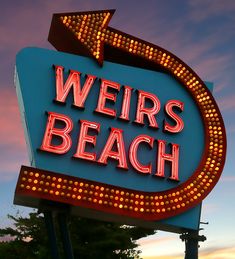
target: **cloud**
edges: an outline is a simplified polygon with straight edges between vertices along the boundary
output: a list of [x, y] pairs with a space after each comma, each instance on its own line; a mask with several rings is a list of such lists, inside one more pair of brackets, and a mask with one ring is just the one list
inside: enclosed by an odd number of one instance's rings
[[1, 136], [0, 134], [1, 140], [1, 145], [8, 146], [12, 147], [19, 148], [25, 147], [25, 143], [23, 133], [23, 128], [21, 122], [19, 110], [17, 100], [16, 94], [13, 88], [11, 89], [6, 89], [4, 88], [1, 93], [0, 98], [0, 104], [1, 102], [0, 110]]
[[197, 22], [201, 22], [209, 18], [213, 17], [217, 17], [226, 14], [227, 15], [231, 14], [230, 15], [234, 14], [235, 10], [235, 2], [232, 0], [226, 0], [226, 2], [224, 2], [220, 0], [212, 0], [214, 1], [208, 0], [189, 0], [189, 5], [191, 8], [190, 16], [193, 21]]
[[230, 66], [231, 60], [232, 59], [230, 54], [223, 54], [225, 55], [217, 54], [212, 54], [205, 58], [197, 58], [197, 60], [195, 60], [194, 70], [199, 72], [200, 73], [200, 77], [207, 80], [214, 82], [220, 80], [224, 77], [224, 73], [229, 66]]
[[[235, 247], [233, 246], [230, 246], [226, 247], [211, 247], [204, 249], [199, 249], [199, 255], [200, 259], [234, 259], [235, 257]], [[177, 254], [162, 255], [158, 255], [144, 256], [143, 259], [182, 259], [184, 254], [183, 251], [181, 255]]]
[[226, 127], [226, 132], [231, 134], [234, 133], [235, 133], [235, 125], [228, 125], [227, 129]]
[[[209, 81], [214, 83], [214, 94], [220, 98], [225, 95], [230, 96], [232, 88], [227, 94], [229, 88], [233, 86], [235, 79], [233, 71], [235, 65], [233, 52], [234, 33], [224, 33], [235, 31], [235, 22], [231, 22], [226, 15], [230, 10], [230, 4], [233, 11], [234, 5], [230, 1], [225, 10], [223, 7], [224, 12], [219, 8], [220, 3], [216, 0], [217, 7], [210, 9], [214, 2], [209, 1], [196, 1], [200, 7], [198, 8], [194, 1], [190, 2], [188, 12], [182, 13], [182, 16], [174, 17], [171, 22], [163, 22], [163, 17], [161, 16], [156, 22], [156, 24], [160, 23], [160, 26], [156, 26], [156, 28], [151, 30], [152, 34], [148, 40], [171, 51], [179, 57], [185, 62], [205, 81]], [[197, 17], [197, 12], [205, 12], [206, 18], [211, 17], [215, 14], [220, 14], [223, 16], [218, 24], [213, 22], [208, 23], [203, 19], [200, 24], [194, 23], [192, 22], [194, 15]], [[224, 109], [230, 109], [225, 101]], [[173, 26], [174, 29], [169, 30], [169, 26]]]
[[53, 48], [47, 41], [52, 15], [53, 13], [60, 12], [71, 9], [72, 7], [71, 1], [65, 1], [59, 0], [55, 2], [49, 1], [21, 1], [21, 5], [16, 8], [9, 1], [8, 4], [2, 4], [1, 7], [0, 37], [0, 51], [1, 59], [0, 66], [1, 82], [0, 87], [12, 84], [15, 56], [20, 49], [29, 46], [36, 46], [40, 47]]
[[235, 182], [235, 176], [223, 176], [223, 174], [220, 180], [222, 182], [227, 182], [232, 183], [230, 182]]
[[203, 259], [212, 259], [210, 258], [217, 259], [234, 259], [235, 257], [235, 247], [233, 246], [231, 247], [210, 247], [205, 249], [200, 252], [200, 258]]
[[0, 104], [1, 102], [0, 111], [0, 126], [1, 124], [0, 133], [0, 151], [1, 149], [0, 162], [1, 166], [0, 177], [1, 181], [7, 181], [13, 179], [19, 171], [19, 166], [27, 161], [26, 157], [27, 153], [26, 148], [21, 120], [17, 102], [16, 94], [13, 88], [11, 89], [4, 88], [1, 93], [0, 98]]
[[212, 214], [219, 210], [219, 206], [217, 204], [205, 202], [204, 204], [203, 202], [203, 212], [204, 216], [209, 215], [207, 214]]
[[226, 78], [228, 77], [222, 79], [222, 76], [215, 86], [213, 90], [213, 93], [218, 94], [221, 92], [224, 92], [222, 91], [226, 90], [226, 88], [232, 86], [230, 78]]
[[218, 103], [222, 111], [234, 110], [235, 108], [235, 94], [230, 94], [228, 95], [223, 97], [219, 99], [218, 98]]
[[159, 255], [155, 255], [153, 256], [144, 256], [143, 259], [182, 259], [182, 254], [181, 256], [173, 255], [167, 256], [163, 255], [157, 256]]
[[179, 238], [174, 237], [159, 237], [157, 234], [150, 237], [144, 238], [143, 238], [139, 240], [138, 239], [138, 244], [143, 247], [152, 246], [157, 243], [159, 244], [160, 243], [166, 243], [170, 241], [172, 241]]
[[[3, 10], [6, 11], [2, 13], [2, 21], [0, 27], [0, 31], [1, 35], [7, 35], [7, 37], [1, 37], [0, 51], [5, 50], [11, 51], [17, 49], [17, 47], [21, 48], [30, 44], [46, 44], [52, 15], [55, 12], [59, 12], [67, 9], [71, 6], [69, 1], [64, 2], [64, 1], [59, 0], [55, 2], [49, 2], [45, 1], [39, 2], [28, 2], [23, 3], [16, 8], [12, 8], [10, 5], [6, 6], [3, 5]], [[11, 10], [7, 10], [9, 7]]]

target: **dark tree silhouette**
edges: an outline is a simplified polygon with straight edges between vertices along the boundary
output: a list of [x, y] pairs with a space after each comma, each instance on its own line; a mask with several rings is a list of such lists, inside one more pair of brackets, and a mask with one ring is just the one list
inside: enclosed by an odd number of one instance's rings
[[[91, 219], [76, 217], [71, 217], [69, 225], [70, 234], [75, 258], [84, 259], [92, 259], [96, 258], [109, 259], [133, 259], [140, 258], [140, 252], [138, 249], [138, 245], [136, 242], [138, 239], [155, 233], [155, 231], [151, 229], [146, 229], [138, 227], [132, 227], [115, 223], [104, 222]], [[14, 216], [10, 215], [8, 216], [13, 222], [12, 227], [7, 227], [3, 229], [0, 229], [0, 235], [4, 241], [0, 242], [0, 258], [16, 259], [32, 259], [30, 258], [43, 259], [50, 258], [49, 242], [45, 225], [43, 215], [36, 212], [31, 212], [28, 217], [23, 217], [19, 215]], [[61, 249], [62, 245], [58, 243], [59, 249]]]

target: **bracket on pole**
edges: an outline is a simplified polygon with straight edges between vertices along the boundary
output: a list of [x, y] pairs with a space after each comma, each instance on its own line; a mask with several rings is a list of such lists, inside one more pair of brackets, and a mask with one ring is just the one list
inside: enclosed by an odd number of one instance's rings
[[180, 235], [180, 239], [185, 242], [185, 249], [186, 247], [185, 254], [185, 259], [198, 259], [198, 246], [199, 248], [198, 242], [203, 242], [206, 240], [206, 236], [202, 235], [199, 235], [199, 230], [191, 230], [187, 232]]

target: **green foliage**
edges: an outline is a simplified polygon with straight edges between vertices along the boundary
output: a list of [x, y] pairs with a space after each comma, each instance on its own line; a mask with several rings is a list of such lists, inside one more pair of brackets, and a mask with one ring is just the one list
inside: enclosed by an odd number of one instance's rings
[[[13, 221], [13, 227], [8, 227], [4, 229], [0, 229], [0, 236], [10, 241], [0, 243], [0, 258], [18, 259], [22, 258], [27, 259], [36, 258], [41, 259], [45, 258], [49, 258], [48, 253], [48, 240], [45, 227], [44, 221], [42, 215], [35, 212], [29, 213], [29, 217], [23, 217], [19, 215], [13, 216], [8, 214], [8, 218]], [[5, 254], [7, 256], [1, 256]]]
[[[138, 239], [155, 233], [153, 230], [136, 227], [125, 226], [115, 223], [104, 222], [90, 219], [75, 217], [71, 217], [69, 225], [70, 234], [75, 258], [84, 259], [92, 259], [96, 258], [109, 259], [135, 259], [140, 258], [140, 253], [136, 241]], [[23, 217], [19, 215], [14, 216], [10, 215], [8, 216], [13, 222], [13, 227], [8, 227], [4, 229], [0, 229], [0, 237], [5, 238], [6, 242], [0, 242], [0, 258], [17, 259], [29, 259], [33, 258], [38, 259], [45, 259], [50, 258], [50, 251], [48, 238], [43, 215], [36, 212], [31, 212], [28, 217]], [[59, 250], [62, 250], [62, 244], [58, 241]], [[58, 222], [56, 225], [57, 233], [58, 235]]]

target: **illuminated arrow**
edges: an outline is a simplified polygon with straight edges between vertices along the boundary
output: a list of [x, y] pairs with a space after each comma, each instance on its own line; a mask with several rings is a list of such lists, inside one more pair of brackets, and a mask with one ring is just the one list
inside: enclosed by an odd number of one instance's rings
[[[103, 10], [101, 11], [97, 11], [73, 13], [54, 14], [48, 39], [49, 41], [57, 50], [80, 55], [91, 56], [101, 65], [103, 64], [103, 60], [109, 60], [120, 63], [139, 67], [150, 68], [154, 70], [162, 66], [167, 68], [173, 62], [180, 59], [162, 48], [110, 27], [108, 27], [109, 22], [114, 14], [115, 10]], [[176, 72], [182, 73], [179, 68]], [[123, 58], [123, 53], [125, 53], [125, 58]]]
[[58, 50], [72, 53], [77, 54], [81, 54], [93, 56], [98, 61], [101, 66], [103, 62], [103, 49], [106, 35], [110, 36], [107, 27], [107, 26], [115, 10], [110, 10], [108, 11], [104, 11], [84, 12], [80, 13], [60, 14], [54, 14], [53, 16], [52, 23], [48, 39], [51, 44]]
[[[199, 108], [204, 123], [205, 135], [205, 146], [204, 153], [199, 166], [188, 180], [177, 187], [166, 191], [153, 193], [146, 193], [143, 197], [147, 200], [151, 197], [159, 202], [154, 203], [154, 210], [157, 214], [152, 214], [150, 209], [141, 212], [140, 214], [146, 213], [145, 218], [150, 219], [162, 218], [172, 216], [182, 212], [194, 206], [202, 201], [213, 188], [219, 179], [222, 172], [225, 161], [226, 153], [226, 135], [223, 120], [217, 105], [212, 95], [203, 82], [193, 70], [177, 57], [165, 49], [107, 26], [115, 10], [102, 10], [89, 12], [54, 14], [48, 40], [57, 50], [82, 55], [90, 56], [96, 59], [101, 66], [104, 60], [110, 60], [114, 62], [156, 70], [160, 69], [175, 77], [190, 93]], [[124, 214], [126, 213], [120, 210], [120, 213]], [[123, 210], [123, 206], [118, 209]]]

